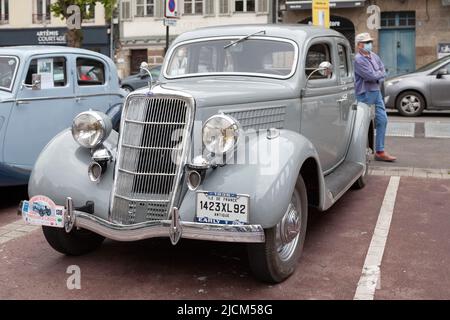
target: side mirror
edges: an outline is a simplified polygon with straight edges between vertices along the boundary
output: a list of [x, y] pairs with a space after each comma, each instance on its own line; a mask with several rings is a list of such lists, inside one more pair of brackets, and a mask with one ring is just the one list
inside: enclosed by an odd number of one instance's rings
[[39, 74], [32, 74], [32, 90], [40, 90], [41, 88], [41, 75]]
[[[148, 67], [148, 63], [144, 61], [140, 65], [140, 70], [147, 73], [148, 74], [150, 79], [149, 78], [148, 85], [150, 89], [151, 89], [153, 81], [153, 78], [151, 73]], [[144, 78], [144, 76], [141, 76], [141, 78]]]
[[24, 80], [22, 83], [22, 87], [30, 88], [33, 90], [41, 90], [41, 75], [39, 74], [32, 74], [32, 84], [26, 84]]
[[439, 79], [441, 79], [444, 75], [448, 75], [448, 70], [445, 68], [438, 70], [437, 75], [436, 73], [436, 78]]
[[301, 97], [303, 97], [304, 92], [307, 87], [308, 87], [308, 83], [312, 75], [318, 72], [320, 75], [324, 76], [328, 76], [332, 74], [333, 70], [333, 66], [330, 62], [326, 61], [324, 61], [320, 63], [318, 68], [314, 69], [308, 76], [306, 80], [305, 86], [306, 87], [301, 90]]

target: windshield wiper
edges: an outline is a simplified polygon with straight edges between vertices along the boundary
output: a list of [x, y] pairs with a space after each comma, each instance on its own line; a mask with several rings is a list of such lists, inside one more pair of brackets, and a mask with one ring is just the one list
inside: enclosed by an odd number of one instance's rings
[[264, 33], [262, 34], [266, 34], [266, 32], [265, 30], [261, 30], [252, 34], [250, 34], [228, 44], [229, 45], [224, 46], [224, 49], [228, 49], [227, 48], [232, 46], [245, 40], [257, 34]]

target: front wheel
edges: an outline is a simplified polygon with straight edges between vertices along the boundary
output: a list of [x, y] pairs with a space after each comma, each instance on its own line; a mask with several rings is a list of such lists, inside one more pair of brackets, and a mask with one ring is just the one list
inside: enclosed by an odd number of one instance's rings
[[43, 226], [42, 227], [45, 238], [52, 248], [61, 253], [72, 256], [82, 255], [90, 252], [98, 248], [104, 240], [104, 237], [85, 229], [73, 229], [71, 232], [67, 233], [64, 228], [59, 228]]
[[303, 179], [299, 175], [291, 200], [285, 213], [281, 220], [276, 226], [269, 229], [265, 229], [265, 243], [251, 244], [247, 246], [250, 267], [254, 275], [260, 280], [271, 283], [277, 283], [281, 282], [290, 276], [295, 270], [297, 262], [301, 255], [303, 250], [307, 226], [308, 209], [306, 188]]

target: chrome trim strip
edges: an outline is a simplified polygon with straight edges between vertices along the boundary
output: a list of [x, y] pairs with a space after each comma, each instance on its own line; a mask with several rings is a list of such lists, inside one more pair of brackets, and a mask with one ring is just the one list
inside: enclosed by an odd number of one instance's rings
[[298, 62], [299, 54], [299, 50], [298, 46], [296, 42], [292, 40], [278, 37], [270, 36], [255, 36], [250, 38], [253, 40], [265, 40], [282, 42], [286, 42], [292, 44], [294, 48], [294, 58], [292, 66], [291, 71], [288, 75], [284, 76], [279, 76], [271, 74], [259, 73], [231, 72], [222, 72], [200, 73], [188, 74], [177, 76], [169, 76], [167, 73], [167, 69], [170, 63], [174, 50], [178, 48], [179, 46], [194, 43], [218, 40], [235, 40], [248, 35], [244, 35], [234, 35], [214, 37], [203, 38], [191, 40], [184, 41], [177, 44], [173, 47], [171, 49], [166, 57], [170, 57], [167, 61], [164, 66], [163, 74], [166, 79], [175, 79], [192, 77], [205, 76], [221, 76], [225, 75], [236, 76], [248, 76], [269, 78], [282, 79], [288, 79], [294, 75], [296, 71]]
[[[143, 223], [128, 225], [120, 225], [109, 222], [93, 215], [78, 211], [74, 211], [75, 217], [75, 226], [86, 229], [111, 239], [119, 241], [136, 241], [150, 238], [161, 237], [168, 237], [172, 220], [151, 221]], [[265, 242], [264, 230], [261, 225], [219, 225], [180, 221], [181, 226], [183, 231], [181, 237], [187, 239], [227, 242], [254, 243], [261, 243]]]
[[14, 101], [18, 102], [19, 101], [29, 101], [48, 100], [67, 99], [74, 99], [87, 97], [106, 96], [116, 96], [123, 97], [122, 95], [115, 93], [104, 93], [100, 94], [91, 94], [83, 95], [63, 96], [45, 97], [27, 98], [20, 98]]

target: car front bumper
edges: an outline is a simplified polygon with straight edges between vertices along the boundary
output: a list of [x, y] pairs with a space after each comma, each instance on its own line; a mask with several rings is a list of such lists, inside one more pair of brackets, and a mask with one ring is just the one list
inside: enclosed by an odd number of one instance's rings
[[[265, 242], [265, 237], [264, 230], [261, 225], [229, 225], [202, 223], [184, 221], [180, 221], [177, 208], [173, 209], [168, 220], [151, 221], [129, 225], [123, 225], [108, 221], [89, 213], [73, 209], [72, 198], [67, 198], [63, 216], [66, 231], [69, 232], [74, 228], [79, 228], [86, 229], [110, 239], [121, 241], [136, 241], [150, 238], [163, 237], [170, 237], [172, 244], [176, 244], [180, 238], [200, 240], [227, 242], [252, 243], [261, 243]], [[18, 211], [22, 216], [26, 215], [21, 204]]]

